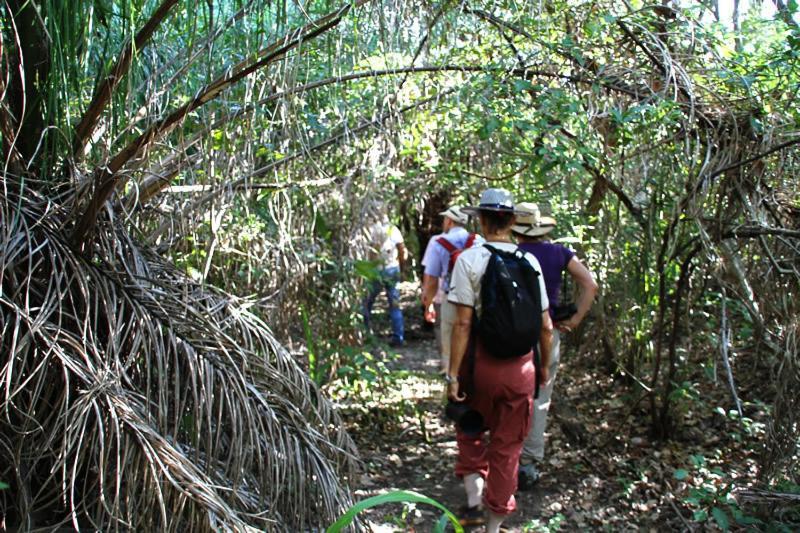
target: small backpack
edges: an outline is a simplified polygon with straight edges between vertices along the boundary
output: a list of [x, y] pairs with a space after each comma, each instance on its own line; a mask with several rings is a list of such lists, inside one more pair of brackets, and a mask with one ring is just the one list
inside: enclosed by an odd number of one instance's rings
[[481, 304], [481, 315], [476, 322], [477, 333], [485, 348], [496, 358], [508, 359], [525, 355], [533, 349], [538, 353], [538, 344], [542, 323], [542, 314], [540, 287], [538, 279], [539, 274], [525, 258], [524, 253], [518, 249], [512, 252], [502, 251], [487, 244], [483, 245], [492, 253], [482, 278], [480, 294]]
[[445, 277], [449, 278], [455, 265], [456, 261], [463, 250], [473, 247], [476, 237], [476, 233], [469, 233], [468, 237], [463, 248], [459, 248], [452, 243], [443, 236], [438, 238], [436, 242], [445, 248], [449, 254], [449, 258], [447, 272]]

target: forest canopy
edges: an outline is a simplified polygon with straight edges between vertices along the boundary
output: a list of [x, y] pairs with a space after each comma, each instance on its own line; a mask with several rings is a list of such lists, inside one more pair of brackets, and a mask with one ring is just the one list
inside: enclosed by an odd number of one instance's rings
[[446, 205], [473, 203], [486, 186], [503, 186], [521, 200], [535, 200], [558, 218], [561, 236], [575, 245], [602, 287], [584, 335], [594, 339], [591, 355], [607, 373], [623, 377], [654, 438], [668, 440], [679, 433], [698, 382], [713, 379], [729, 391], [729, 409], [742, 419], [756, 403], [770, 415], [757, 440], [759, 491], [799, 483], [800, 193], [798, 182], [800, 32], [796, 1], [750, 2], [698, 2], [450, 0], [277, 1], [247, 0], [7, 0], [0, 5], [0, 128], [3, 162], [0, 208], [0, 379], [2, 383], [0, 440], [0, 519], [25, 529], [63, 525], [101, 529], [298, 529], [330, 525], [352, 502], [359, 455], [332, 397], [336, 381], [356, 382], [375, 369], [358, 358], [365, 340], [357, 310], [369, 272], [363, 221], [377, 205], [401, 227], [417, 262]]

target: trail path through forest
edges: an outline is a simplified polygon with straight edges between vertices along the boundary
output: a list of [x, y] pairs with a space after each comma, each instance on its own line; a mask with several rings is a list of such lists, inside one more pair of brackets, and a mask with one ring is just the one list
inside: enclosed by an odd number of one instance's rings
[[[661, 531], [718, 530], [710, 515], [730, 488], [731, 478], [741, 487], [755, 482], [757, 447], [752, 439], [743, 435], [741, 426], [719, 412], [731, 403], [726, 386], [705, 380], [691, 385], [693, 393], [676, 402], [679, 421], [670, 441], [656, 442], [648, 437], [649, 419], [644, 393], [620, 382], [606, 369], [591, 327], [581, 328], [563, 338], [561, 360], [547, 434], [545, 462], [541, 479], [532, 492], [517, 492], [518, 511], [503, 524], [512, 531]], [[455, 512], [466, 502], [462, 486], [453, 473], [456, 449], [453, 425], [443, 418], [443, 382], [438, 375], [438, 352], [434, 332], [423, 327], [417, 284], [405, 282], [400, 285], [406, 326], [406, 345], [400, 349], [368, 348], [400, 377], [372, 405], [352, 405], [344, 412], [349, 431], [357, 441], [364, 466], [355, 494], [357, 500], [394, 490], [411, 490], [433, 498]], [[361, 516], [373, 531], [431, 531], [441, 513], [429, 505], [385, 504], [366, 511]], [[390, 334], [385, 298], [379, 298], [373, 319], [378, 338], [388, 342]], [[762, 408], [752, 412], [754, 423], [763, 425], [767, 416]], [[693, 493], [709, 495], [710, 500], [691, 503]], [[708, 517], [697, 522], [698, 512]], [[743, 385], [741, 392], [750, 395]]]
[[[634, 437], [632, 428], [625, 427], [625, 443], [619, 439], [620, 427], [615, 427], [600, 414], [603, 407], [598, 401], [606, 395], [597, 389], [614, 386], [610, 378], [586, 373], [576, 365], [575, 355], [578, 348], [567, 340], [556, 387], [556, 402], [548, 430], [546, 462], [541, 480], [531, 492], [517, 492], [518, 511], [504, 524], [513, 531], [541, 531], [562, 526], [562, 530], [589, 529], [639, 529], [646, 523], [663, 526], [668, 522], [659, 512], [656, 491], [645, 491], [641, 495], [618, 479], [615, 463], [624, 459], [612, 453], [600, 455], [589, 449], [589, 442], [606, 441], [610, 452], [615, 448], [622, 452], [631, 445], [641, 447], [633, 454], [640, 457], [647, 453], [645, 437]], [[465, 502], [462, 485], [453, 472], [456, 449], [453, 427], [442, 416], [443, 381], [438, 377], [438, 353], [434, 331], [423, 328], [415, 283], [402, 283], [401, 288], [407, 334], [407, 344], [396, 351], [399, 357], [387, 364], [390, 368], [409, 371], [408, 377], [400, 381], [396, 401], [413, 405], [401, 417], [381, 416], [377, 406], [351, 421], [351, 431], [358, 443], [366, 469], [359, 482], [356, 497], [360, 499], [393, 490], [413, 490], [435, 499], [455, 512]], [[430, 531], [441, 512], [429, 506], [418, 505], [410, 511], [399, 504], [378, 506], [364, 513], [374, 531]], [[389, 328], [385, 316], [385, 300], [381, 297], [375, 313], [376, 334], [388, 338]], [[638, 518], [632, 524], [629, 511], [634, 511]]]

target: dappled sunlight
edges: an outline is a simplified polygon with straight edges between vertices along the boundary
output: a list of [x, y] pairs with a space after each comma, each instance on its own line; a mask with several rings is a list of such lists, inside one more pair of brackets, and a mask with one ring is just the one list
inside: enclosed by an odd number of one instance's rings
[[[500, 236], [474, 209], [486, 188], [505, 190], [482, 208], [503, 210], [505, 218], [575, 252], [557, 297], [576, 314], [556, 319], [565, 346], [553, 395], [540, 478], [526, 460], [518, 512], [505, 523], [514, 531], [800, 529], [800, 151], [800, 27], [797, 1], [657, 2], [594, 0], [428, 2], [421, 0], [5, 0], [0, 9], [0, 530], [320, 531], [361, 511], [353, 502], [363, 497], [410, 488], [457, 511], [465, 493], [453, 470], [457, 454], [452, 423], [444, 418], [445, 390], [433, 324], [435, 286], [459, 300], [466, 275], [449, 291], [448, 271], [424, 277], [423, 253], [455, 224], [489, 239]], [[418, 495], [400, 494], [414, 502], [362, 510], [375, 531], [428, 531], [441, 511]], [[459, 314], [456, 342], [468, 336], [467, 314], [478, 331], [501, 315], [467, 304], [440, 308], [439, 322]], [[534, 317], [491, 341], [529, 349]], [[523, 389], [508, 433], [519, 428], [529, 388]], [[509, 198], [533, 210], [514, 220]]]

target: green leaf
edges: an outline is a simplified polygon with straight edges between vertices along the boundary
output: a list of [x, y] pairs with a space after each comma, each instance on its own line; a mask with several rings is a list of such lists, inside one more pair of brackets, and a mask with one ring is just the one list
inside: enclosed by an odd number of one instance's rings
[[6, 489], [10, 488], [10, 484], [9, 486], [7, 483], [0, 481], [0, 490]]
[[698, 522], [702, 522], [706, 521], [708, 517], [708, 513], [704, 510], [698, 510], [693, 513], [693, 519]]
[[444, 516], [437, 523], [434, 529], [435, 533], [443, 533], [447, 524], [448, 519], [457, 533], [463, 533], [463, 529], [454, 514], [437, 501], [418, 493], [411, 491], [404, 491], [394, 491], [362, 500], [351, 507], [348, 511], [326, 530], [326, 533], [338, 533], [351, 524], [359, 513], [364, 510], [369, 508], [388, 503], [410, 502], [411, 503], [423, 503], [434, 506], [444, 512]]
[[726, 512], [722, 508], [718, 507], [714, 507], [712, 510], [712, 514], [719, 527], [725, 531], [729, 530], [730, 524], [728, 516]]
[[367, 280], [374, 280], [379, 278], [380, 274], [378, 268], [378, 261], [373, 261], [360, 260], [354, 262], [354, 268], [357, 275]]
[[701, 455], [697, 455], [693, 454], [689, 456], [691, 463], [696, 467], [700, 467], [705, 466], [706, 462], [705, 457]]
[[516, 120], [513, 125], [523, 131], [529, 131], [533, 129], [535, 127], [533, 123], [527, 120]]
[[489, 136], [501, 126], [501, 123], [496, 117], [492, 116], [484, 125], [478, 132], [478, 136], [483, 140], [489, 139]]
[[683, 469], [678, 469], [674, 471], [673, 477], [678, 480], [683, 480], [687, 478], [689, 474], [687, 470]]
[[515, 92], [520, 93], [529, 90], [533, 90], [533, 84], [526, 79], [516, 79], [514, 82], [514, 88]]

